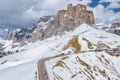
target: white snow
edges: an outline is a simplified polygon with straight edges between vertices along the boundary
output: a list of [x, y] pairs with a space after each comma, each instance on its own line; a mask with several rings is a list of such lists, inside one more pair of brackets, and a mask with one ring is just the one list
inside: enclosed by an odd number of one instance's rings
[[[96, 44], [97, 44], [98, 41], [101, 41], [106, 44], [110, 47], [113, 48], [120, 45], [120, 36], [118, 36], [114, 34], [109, 33], [99, 30], [95, 29], [88, 25], [84, 24], [80, 26], [73, 31], [64, 35], [61, 37], [58, 36], [47, 39], [43, 41], [38, 41], [34, 43], [28, 43], [26, 46], [20, 47], [25, 50], [18, 53], [3, 57], [4, 58], [0, 58], [0, 80], [35, 80], [35, 71], [37, 71], [37, 64], [38, 60], [46, 57], [50, 57], [61, 54], [62, 53], [68, 54], [68, 51], [72, 49], [65, 50], [67, 51], [62, 50], [62, 49], [74, 35], [80, 36], [79, 37], [79, 43], [81, 44], [82, 48], [82, 50], [84, 50], [88, 51], [89, 49], [86, 42], [82, 40], [83, 37], [90, 41], [91, 43]], [[85, 55], [86, 57], [82, 57], [84, 54], [69, 56], [70, 58], [70, 60], [64, 62], [69, 64], [66, 64], [70, 66], [74, 65], [69, 61], [71, 60], [78, 56], [82, 59], [89, 63], [92, 67], [94, 64], [98, 65], [100, 64], [99, 68], [100, 67], [101, 69], [105, 69], [108, 71], [105, 73], [109, 74], [110, 71], [105, 68], [104, 64], [103, 64], [98, 61], [94, 61], [95, 60], [99, 60], [94, 56], [98, 55], [98, 56], [102, 54], [106, 57], [108, 57], [107, 59], [111, 62], [113, 62], [116, 69], [116, 71], [120, 72], [119, 69], [120, 71], [120, 57], [113, 57], [103, 52], [98, 54], [93, 52], [94, 53], [87, 53], [87, 55]], [[53, 71], [56, 73], [59, 71], [60, 71], [59, 75], [61, 75], [66, 78], [64, 80], [77, 80], [78, 76], [80, 80], [81, 76], [86, 79], [86, 76], [82, 76], [85, 74], [79, 75], [74, 79], [70, 79], [71, 74], [73, 74], [79, 69], [74, 69], [76, 68], [74, 67], [79, 68], [78, 64], [77, 64], [70, 68], [70, 71], [64, 68], [54, 68], [57, 70], [52, 70], [51, 68], [58, 59], [61, 59], [59, 58], [55, 58], [57, 59], [52, 59], [48, 62], [46, 62], [46, 66], [48, 65], [47, 69], [49, 74], [50, 79], [52, 79], [54, 77], [52, 73], [49, 72]], [[5, 42], [1, 40], [0, 43], [4, 42], [6, 47], [7, 47], [6, 50], [11, 50], [11, 47], [12, 41], [7, 41]], [[103, 80], [105, 80], [106, 79], [102, 76], [96, 77], [97, 80], [100, 80], [97, 78], [101, 78]], [[118, 78], [116, 77], [118, 76], [110, 74], [111, 76], [111, 78]], [[83, 66], [79, 67], [83, 70], [84, 67]], [[90, 59], [92, 60], [92, 62], [89, 62]], [[63, 72], [60, 70], [64, 70]], [[64, 76], [61, 74], [65, 74]], [[94, 74], [92, 75], [95, 75], [95, 71]], [[87, 57], [88, 55], [90, 56], [88, 57]], [[108, 66], [109, 68], [111, 67], [109, 66]], [[115, 72], [113, 73], [115, 74]], [[98, 75], [100, 75], [99, 73]], [[101, 37], [103, 38], [100, 38]], [[51, 63], [52, 62], [54, 63]]]
[[[59, 78], [59, 79], [62, 78], [62, 80], [86, 80], [88, 79], [87, 75], [92, 79], [92, 77], [90, 75], [94, 76], [94, 79], [97, 80], [105, 80], [109, 79], [103, 74], [102, 76], [101, 73], [97, 70], [101, 69], [99, 70], [105, 70], [105, 75], [108, 75], [110, 78], [111, 80], [115, 79], [114, 80], [120, 79], [119, 73], [120, 69], [120, 63], [119, 65], [120, 61], [119, 62], [120, 58], [120, 57], [113, 57], [104, 52], [89, 52], [87, 53], [83, 53], [71, 55], [68, 55], [56, 58], [51, 59], [44, 64], [46, 64], [47, 72], [48, 70], [49, 79], [51, 80]], [[86, 63], [90, 65], [88, 66], [92, 66], [91, 67], [89, 70], [88, 68], [78, 61], [78, 58], [82, 60]], [[56, 62], [60, 62], [61, 60], [63, 63], [63, 67], [59, 66], [53, 67], [58, 63]], [[94, 66], [95, 67], [100, 69], [96, 69], [97, 71], [94, 70]], [[96, 57], [100, 57], [102, 61], [101, 61]], [[109, 63], [106, 61], [104, 60], [108, 60], [109, 62]], [[66, 59], [62, 59], [66, 57], [67, 57]], [[100, 56], [104, 56], [104, 58], [102, 57]], [[71, 76], [76, 75], [73, 77]], [[84, 70], [86, 69], [87, 71]], [[94, 75], [97, 74], [99, 75]], [[86, 74], [84, 74], [85, 72]], [[90, 72], [91, 71], [93, 72]]]

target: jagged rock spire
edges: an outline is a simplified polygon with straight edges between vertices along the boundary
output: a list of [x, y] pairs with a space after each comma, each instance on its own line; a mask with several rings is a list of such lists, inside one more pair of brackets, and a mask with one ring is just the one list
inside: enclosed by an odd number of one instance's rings
[[94, 15], [92, 11], [87, 10], [86, 6], [84, 5], [78, 4], [75, 6], [71, 5], [73, 4], [68, 4], [67, 6], [67, 10], [62, 10], [58, 11], [57, 16], [58, 20], [60, 20], [60, 21], [64, 19], [65, 17], [65, 15], [72, 18], [74, 21], [75, 22], [79, 20], [79, 23], [83, 23], [83, 22], [91, 24], [95, 24], [94, 17]]
[[[66, 10], [62, 10], [58, 11], [58, 13], [54, 16], [53, 17], [53, 18], [46, 22], [41, 23], [43, 24], [39, 23], [37, 24], [34, 30], [35, 31], [30, 32], [32, 33], [27, 34], [27, 35], [31, 34], [29, 38], [28, 39], [25, 37], [21, 37], [20, 35], [20, 41], [21, 41], [25, 42], [23, 41], [33, 42], [39, 40], [43, 40], [52, 36], [61, 35], [63, 32], [68, 31], [74, 30], [74, 29], [84, 23], [86, 23], [90, 25], [94, 25], [95, 23], [94, 19], [94, 15], [92, 11], [87, 10], [86, 6], [84, 5], [78, 4], [75, 6], [71, 5], [73, 4], [69, 4], [68, 3], [67, 8]], [[18, 35], [17, 37], [19, 37]]]

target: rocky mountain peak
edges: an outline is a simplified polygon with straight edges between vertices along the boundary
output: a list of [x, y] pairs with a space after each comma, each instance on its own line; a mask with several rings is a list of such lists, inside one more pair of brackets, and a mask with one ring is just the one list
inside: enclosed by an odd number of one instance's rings
[[94, 25], [95, 23], [94, 19], [94, 15], [92, 11], [87, 10], [86, 6], [84, 5], [78, 4], [75, 6], [71, 5], [73, 4], [68, 4], [67, 6], [67, 10], [62, 10], [58, 11], [58, 13], [52, 18], [54, 19], [52, 19], [48, 22], [47, 26], [48, 27], [44, 30], [39, 29], [42, 31], [41, 37], [39, 36], [41, 41], [42, 38], [42, 40], [52, 36], [52, 35], [56, 36], [54, 35], [59, 35], [63, 33], [64, 31], [68, 31], [73, 30], [77, 27], [83, 23], [86, 23], [90, 25]]
[[94, 17], [94, 15], [92, 11], [87, 10], [86, 6], [84, 5], [78, 4], [75, 6], [71, 5], [73, 4], [68, 4], [67, 6], [67, 10], [62, 10], [58, 11], [57, 16], [56, 16], [60, 22], [62, 20], [66, 17], [70, 17], [72, 19], [74, 19], [72, 20], [76, 23], [79, 23], [80, 24], [84, 22], [87, 23], [91, 24], [95, 24]]
[[[87, 9], [85, 5], [78, 4], [75, 6], [71, 5], [73, 4], [69, 4], [68, 3], [67, 8], [66, 10], [62, 10], [58, 11], [58, 13], [51, 18], [51, 15], [50, 17], [46, 17], [40, 18], [40, 22], [39, 20], [38, 22], [35, 26], [35, 29], [32, 29], [34, 30], [24, 35], [28, 35], [26, 36], [30, 35], [28, 39], [27, 37], [23, 35], [21, 36], [17, 35], [17, 37], [15, 36], [13, 36], [17, 38], [18, 39], [13, 39], [16, 40], [15, 43], [19, 38], [19, 41], [25, 42], [23, 41], [32, 42], [39, 40], [43, 40], [51, 37], [52, 36], [60, 35], [64, 32], [67, 31], [71, 31], [75, 29], [77, 27], [84, 23], [86, 23], [90, 25], [95, 25], [94, 16], [93, 12], [88, 10]], [[20, 35], [23, 33], [19, 33]], [[42, 20], [42, 24], [41, 22]], [[15, 35], [17, 34], [13, 34]], [[11, 37], [13, 37], [12, 35]]]

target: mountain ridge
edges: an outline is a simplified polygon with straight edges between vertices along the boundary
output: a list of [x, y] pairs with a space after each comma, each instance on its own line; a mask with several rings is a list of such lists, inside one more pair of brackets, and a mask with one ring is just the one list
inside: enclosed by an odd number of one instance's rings
[[[38, 40], [43, 40], [51, 37], [52, 36], [60, 35], [61, 34], [65, 31], [68, 31], [73, 30], [77, 27], [83, 23], [87, 23], [87, 24], [95, 26], [93, 25], [95, 25], [94, 16], [93, 12], [86, 9], [86, 6], [79, 4], [75, 6], [72, 6], [72, 4], [68, 4], [67, 9], [68, 10], [62, 10], [58, 11], [58, 12], [55, 16], [51, 16], [40, 18], [40, 19], [37, 24], [36, 23], [34, 30], [33, 28], [32, 32], [31, 32], [26, 35], [31, 35], [27, 37], [28, 36], [24, 36], [25, 34], [22, 36], [24, 37], [22, 37], [18, 35], [17, 37], [15, 36], [17, 32], [12, 32], [8, 33], [8, 34], [5, 39], [13, 40], [14, 42], [18, 42], [22, 41], [22, 43], [30, 42], [34, 42]], [[46, 28], [43, 28], [43, 26], [45, 27], [46, 25]], [[42, 21], [43, 23], [40, 22]]]
[[[47, 16], [42, 18], [32, 27], [28, 29], [25, 28], [19, 29], [9, 32], [9, 36], [6, 37], [6, 40], [0, 39], [0, 49], [4, 52], [0, 52], [0, 79], [3, 80], [9, 80], [7, 79], [14, 80], [67, 80], [80, 80], [78, 79], [87, 80], [98, 80], [102, 79], [107, 80], [119, 80], [120, 78], [120, 71], [119, 73], [120, 67], [120, 36], [101, 30], [97, 29], [95, 24], [94, 21], [93, 13], [87, 10], [85, 6], [83, 5], [78, 4], [77, 6], [73, 6], [69, 3], [67, 10], [61, 10], [54, 16]], [[86, 12], [90, 12], [91, 16], [90, 18], [90, 14]]]
[[[47, 67], [43, 67], [47, 70], [47, 73], [50, 78], [50, 80], [54, 77], [51, 72], [49, 75], [49, 71], [57, 73], [56, 69], [61, 70], [59, 75], [58, 73], [57, 75], [61, 76], [60, 74], [62, 73], [66, 73], [70, 75], [67, 78], [70, 79], [72, 75], [74, 75], [76, 70], [77, 71], [79, 71], [79, 69], [74, 68], [76, 67], [82, 69], [81, 72], [82, 71], [88, 74], [88, 76], [87, 76], [83, 74], [85, 79], [89, 79], [90, 75], [84, 70], [83, 69], [85, 69], [88, 71], [92, 70], [93, 72], [92, 76], [96, 78], [95, 79], [99, 80], [99, 76], [101, 78], [102, 75], [103, 79], [107, 80], [107, 77], [105, 77], [101, 74], [100, 74], [98, 70], [105, 72], [107, 74], [105, 75], [110, 77], [110, 79], [115, 78], [113, 79], [118, 79], [120, 78], [115, 75], [120, 75], [114, 71], [117, 70], [119, 73], [119, 62], [120, 56], [115, 54], [114, 48], [116, 48], [120, 49], [120, 47], [118, 47], [120, 43], [120, 37], [114, 34], [110, 33], [100, 30], [98, 30], [91, 26], [87, 24], [82, 24], [74, 30], [66, 34], [61, 37], [59, 35], [55, 37], [51, 37], [51, 38], [33, 43], [29, 43], [25, 46], [24, 47], [24, 51], [21, 51], [15, 54], [14, 54], [0, 58], [0, 76], [2, 80], [8, 80], [8, 78], [12, 80], [16, 79], [15, 78], [19, 80], [32, 80], [36, 79], [35, 76], [39, 75], [37, 64], [38, 61], [45, 58], [50, 57], [58, 56], [58, 57], [54, 59], [52, 58], [46, 61], [41, 66], [45, 65]], [[69, 45], [69, 41], [73, 43], [74, 43], [74, 39], [73, 38], [74, 36], [78, 36], [78, 42], [81, 46], [81, 48], [80, 52], [76, 53], [73, 52], [77, 49], [75, 48], [77, 47], [71, 46], [72, 44], [65, 49], [62, 49], [66, 46]], [[81, 60], [92, 66], [91, 67], [90, 70], [86, 67], [77, 62], [76, 64], [71, 63], [73, 62], [74, 62], [76, 56], [79, 56]], [[68, 68], [69, 66], [72, 65], [69, 72], [68, 69], [62, 63], [63, 67], [64, 68], [57, 66], [52, 69], [52, 68], [61, 58], [66, 60], [62, 61], [67, 64], [65, 65], [69, 65]], [[102, 55], [104, 56], [106, 60], [108, 60], [110, 64], [103, 63], [99, 61], [99, 60], [96, 56], [100, 57], [104, 63], [104, 57], [103, 59]], [[92, 67], [96, 65], [92, 63], [95, 61], [98, 68], [96, 68], [97, 72], [95, 72]], [[70, 58], [66, 59], [61, 55], [72, 55], [74, 56], [70, 56], [68, 57]], [[79, 73], [78, 76], [76, 74], [76, 79], [74, 76], [71, 80], [76, 80], [80, 75]], [[104, 49], [108, 50], [108, 51], [113, 49], [114, 52], [105, 52]], [[87, 45], [90, 43], [91, 43], [93, 48], [91, 48]], [[94, 72], [98, 74], [98, 76], [95, 76]], [[61, 77], [65, 80], [67, 79], [63, 77]], [[21, 73], [21, 72], [24, 72], [22, 76]], [[98, 51], [94, 51], [95, 49], [97, 50], [98, 48]], [[72, 71], [74, 73], [68, 73]], [[97, 48], [97, 45], [101, 45], [99, 46]], [[110, 49], [107, 47], [108, 45], [110, 48]], [[93, 50], [92, 52], [87, 52], [90, 51]], [[107, 59], [106, 57], [109, 55], [109, 56]], [[52, 60], [54, 62], [51, 64]], [[111, 63], [111, 62], [113, 62], [112, 66]], [[114, 72], [113, 74], [110, 72]], [[18, 48], [21, 49], [21, 47]], [[71, 62], [71, 58], [72, 60], [72, 62]], [[107, 68], [104, 67], [107, 66]], [[115, 70], [113, 69], [114, 67], [115, 69]], [[118, 65], [117, 67], [115, 66]], [[37, 71], [38, 73], [35, 72]], [[77, 74], [78, 72], [75, 73]], [[109, 76], [108, 74], [109, 71]], [[93, 57], [94, 55], [94, 59]], [[4, 70], [4, 74], [3, 72]]]

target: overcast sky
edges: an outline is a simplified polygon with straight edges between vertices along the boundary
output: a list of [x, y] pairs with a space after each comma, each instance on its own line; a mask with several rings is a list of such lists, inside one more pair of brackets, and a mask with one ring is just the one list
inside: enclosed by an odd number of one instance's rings
[[120, 0], [0, 0], [0, 25], [3, 26], [7, 26], [24, 27], [28, 27], [32, 25], [34, 23], [42, 16], [47, 15], [51, 15], [55, 14], [58, 10], [63, 9], [65, 9], [68, 3], [73, 3], [74, 5], [78, 3], [86, 5], [88, 8], [89, 9], [94, 11], [96, 23], [99, 24], [111, 24], [109, 23], [120, 21]]

